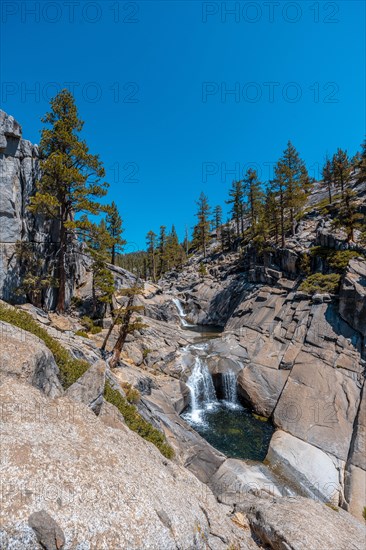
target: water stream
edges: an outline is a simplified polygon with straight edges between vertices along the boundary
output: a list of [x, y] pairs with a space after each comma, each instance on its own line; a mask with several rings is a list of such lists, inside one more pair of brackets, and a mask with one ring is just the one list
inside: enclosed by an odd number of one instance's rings
[[[219, 377], [214, 381], [207, 364], [207, 340], [214, 335], [211, 333], [186, 347], [183, 351], [194, 356], [194, 366], [186, 383], [190, 392], [190, 405], [182, 414], [183, 418], [203, 437], [216, 448], [230, 457], [244, 459], [261, 460], [265, 458], [270, 440], [273, 432], [273, 426], [268, 422], [264, 422], [253, 415], [251, 411], [240, 403], [237, 392], [237, 374], [230, 369], [215, 376]], [[178, 299], [174, 299], [183, 327], [190, 331], [195, 325], [189, 325], [185, 319], [186, 315], [182, 305]], [[219, 385], [219, 392], [214, 388]]]

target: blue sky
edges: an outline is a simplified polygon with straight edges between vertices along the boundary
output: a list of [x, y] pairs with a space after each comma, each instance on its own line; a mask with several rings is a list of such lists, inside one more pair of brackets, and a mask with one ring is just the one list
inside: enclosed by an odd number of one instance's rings
[[212, 204], [224, 204], [231, 181], [249, 166], [258, 168], [262, 180], [268, 179], [272, 166], [290, 138], [300, 152], [313, 176], [317, 177], [325, 155], [341, 147], [354, 154], [365, 136], [365, 6], [363, 1], [313, 2], [202, 2], [196, 1], [82, 2], [2, 2], [1, 107], [20, 121], [25, 138], [38, 143], [41, 117], [48, 109], [48, 99], [61, 87], [73, 88], [80, 113], [85, 122], [83, 134], [92, 152], [99, 153], [104, 163], [110, 188], [109, 198], [118, 204], [126, 227], [127, 251], [144, 247], [146, 234], [151, 228], [157, 233], [161, 223], [169, 227], [174, 223], [181, 237], [194, 223], [195, 201], [203, 189]]

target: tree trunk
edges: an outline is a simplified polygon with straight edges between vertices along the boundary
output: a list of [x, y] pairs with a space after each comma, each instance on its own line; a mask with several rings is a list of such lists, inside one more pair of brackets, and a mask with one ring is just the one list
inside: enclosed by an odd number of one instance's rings
[[280, 204], [281, 216], [281, 236], [282, 248], [286, 247], [285, 246], [285, 238], [284, 219], [284, 214], [283, 197], [281, 192]]
[[62, 213], [62, 217], [60, 231], [60, 248], [59, 252], [58, 273], [59, 288], [58, 291], [58, 299], [56, 309], [57, 312], [62, 313], [65, 311], [66, 275], [65, 261], [66, 253], [66, 244], [67, 234], [66, 229], [64, 223], [64, 213]]
[[113, 349], [113, 355], [109, 362], [110, 369], [116, 367], [119, 361], [121, 352], [122, 350], [128, 334], [129, 326], [130, 322], [133, 312], [131, 308], [133, 305], [134, 300], [134, 296], [130, 296], [126, 308], [126, 312], [124, 316], [123, 321], [121, 325], [119, 337], [118, 338]]
[[111, 261], [112, 265], [115, 265], [115, 244], [113, 244], [112, 249], [112, 256]]

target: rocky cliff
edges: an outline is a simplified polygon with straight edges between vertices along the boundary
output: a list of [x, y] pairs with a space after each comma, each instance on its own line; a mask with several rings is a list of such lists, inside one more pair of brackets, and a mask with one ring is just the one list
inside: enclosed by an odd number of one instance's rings
[[[91, 297], [91, 279], [87, 261], [77, 247], [69, 259], [68, 302], [72, 292], [77, 299], [67, 315], [56, 315], [37, 308], [16, 292], [23, 275], [16, 252], [16, 242], [22, 240], [43, 252], [45, 273], [53, 272], [57, 227], [26, 211], [39, 174], [39, 155], [37, 147], [22, 139], [20, 125], [3, 112], [0, 119], [1, 170], [0, 223], [0, 296], [29, 314], [37, 328], [16, 327], [0, 319], [0, 390], [3, 406], [0, 463], [4, 475], [0, 535], [0, 548], [98, 549], [102, 548], [159, 549], [250, 549], [259, 548], [311, 550], [362, 548], [366, 532], [362, 526], [366, 489], [365, 445], [366, 441], [365, 339], [366, 335], [366, 252], [359, 243], [349, 243], [341, 230], [334, 231], [331, 221], [316, 206], [325, 196], [318, 184], [310, 197], [307, 212], [283, 250], [274, 245], [258, 259], [251, 245], [224, 254], [213, 241], [207, 259], [195, 253], [180, 272], [170, 272], [157, 285], [146, 282], [138, 303], [144, 307], [144, 328], [128, 336], [119, 368], [110, 370], [99, 349], [112, 319], [100, 319], [101, 333], [87, 335], [81, 322]], [[218, 386], [225, 371], [235, 372], [240, 400], [258, 415], [271, 421], [275, 427], [264, 464], [230, 458], [212, 447], [179, 416], [191, 400], [187, 383], [196, 359], [189, 346], [203, 338], [190, 330], [189, 324], [220, 326], [222, 333], [205, 341], [204, 353], [209, 371]], [[129, 428], [122, 411], [105, 398], [108, 386], [125, 400], [127, 388], [138, 390], [137, 413], [163, 436], [174, 452], [174, 458], [165, 458], [154, 446]], [[306, 254], [316, 270], [327, 272], [326, 254], [330, 251], [354, 252], [343, 269], [338, 293], [309, 293], [299, 288], [304, 277], [302, 261]], [[61, 386], [59, 365], [46, 345], [49, 336], [72, 358], [85, 361], [82, 375], [68, 388]], [[110, 267], [116, 283], [115, 305], [125, 303], [119, 290], [130, 286], [134, 277], [123, 269]], [[361, 210], [366, 206], [366, 184], [352, 183]], [[43, 296], [45, 309], [53, 307], [55, 295], [52, 289]], [[110, 352], [119, 333], [116, 326], [106, 350]], [[203, 262], [206, 273], [198, 268]]]
[[[17, 292], [24, 273], [24, 266], [19, 261], [16, 254], [16, 242], [22, 242], [31, 251], [36, 253], [42, 260], [43, 276], [53, 275], [55, 267], [55, 255], [57, 254], [58, 228], [56, 224], [46, 220], [41, 216], [34, 216], [27, 209], [30, 201], [30, 197], [34, 194], [36, 183], [40, 176], [39, 157], [38, 147], [29, 141], [23, 139], [21, 126], [13, 117], [0, 110], [0, 260], [0, 298], [13, 303], [25, 302], [24, 297]], [[68, 261], [68, 272], [67, 303], [69, 303], [75, 285], [84, 278], [88, 262], [80, 247], [76, 243]], [[48, 310], [54, 306], [56, 297], [55, 289], [49, 288], [42, 297], [42, 303]]]

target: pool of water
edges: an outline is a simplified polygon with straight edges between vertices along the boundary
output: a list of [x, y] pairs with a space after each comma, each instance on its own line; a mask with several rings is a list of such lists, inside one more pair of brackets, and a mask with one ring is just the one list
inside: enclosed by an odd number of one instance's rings
[[265, 422], [254, 417], [250, 410], [238, 404], [233, 404], [223, 400], [205, 404], [202, 409], [193, 411], [189, 407], [181, 416], [204, 438], [214, 447], [229, 457], [234, 458], [263, 461], [266, 455], [271, 437], [274, 431], [274, 429], [270, 422]]

